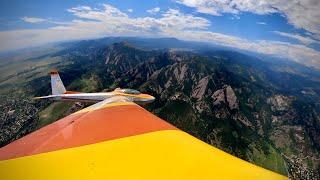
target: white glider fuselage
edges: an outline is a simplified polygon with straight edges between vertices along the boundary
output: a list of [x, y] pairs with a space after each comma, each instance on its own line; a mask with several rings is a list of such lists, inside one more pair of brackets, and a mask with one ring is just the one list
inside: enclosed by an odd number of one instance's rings
[[147, 94], [141, 94], [143, 93], [137, 94], [131, 94], [119, 92], [117, 91], [126, 90], [128, 89], [117, 89], [114, 91], [108, 92], [88, 93], [73, 93], [67, 94], [69, 93], [57, 95], [52, 95], [54, 100], [61, 101], [68, 101], [87, 102], [97, 102], [102, 101], [109, 98], [118, 97], [120, 96], [125, 98], [133, 102], [135, 102], [139, 104], [149, 103], [155, 100], [155, 98], [154, 97]]
[[98, 93], [81, 93], [63, 94], [59, 95], [54, 98], [55, 100], [64, 101], [76, 101], [74, 100], [85, 102], [97, 102], [102, 101], [108, 98], [115, 96], [114, 93], [108, 92], [102, 92]]
[[85, 93], [80, 92], [66, 91], [66, 90], [57, 71], [53, 71], [49, 74], [51, 74], [51, 81], [52, 95], [40, 97], [36, 97], [35, 99], [44, 99], [48, 98], [59, 101], [63, 101], [86, 102], [92, 102], [94, 103], [108, 99], [110, 99], [110, 101], [115, 101], [119, 102], [124, 101], [129, 101], [134, 102], [140, 104], [144, 104], [149, 103], [154, 101], [156, 99], [152, 96], [147, 94], [140, 93], [139, 91], [132, 89], [123, 89], [117, 88], [113, 91], [109, 92]]

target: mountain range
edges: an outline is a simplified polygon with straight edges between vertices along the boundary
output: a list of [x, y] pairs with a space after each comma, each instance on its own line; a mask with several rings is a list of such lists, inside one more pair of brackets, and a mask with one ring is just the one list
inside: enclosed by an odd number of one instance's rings
[[[68, 90], [84, 91], [88, 92], [112, 90], [117, 87], [126, 88], [133, 88], [152, 95], [156, 97], [156, 101], [145, 108], [179, 128], [210, 144], [238, 157], [279, 173], [287, 175], [294, 179], [307, 178], [319, 178], [320, 164], [320, 71], [289, 61], [263, 57], [218, 46], [213, 46], [203, 43], [182, 41], [171, 38], [157, 39], [118, 37], [64, 43], [48, 47], [42, 51], [38, 50], [27, 58], [16, 55], [15, 60], [9, 66], [15, 67], [22, 63], [28, 64], [13, 75], [9, 73], [4, 74], [0, 84], [2, 107], [4, 111], [1, 116], [0, 131], [1, 144], [4, 145], [23, 135], [43, 126], [75, 111], [87, 105], [78, 103], [45, 102], [23, 101], [18, 103], [19, 99], [48, 94], [50, 94], [49, 77], [42, 71], [57, 67]], [[16, 80], [14, 75], [25, 78], [23, 82]], [[18, 95], [14, 95], [7, 88], [15, 89]], [[7, 56], [0, 59], [0, 63], [9, 58], [13, 56]]]

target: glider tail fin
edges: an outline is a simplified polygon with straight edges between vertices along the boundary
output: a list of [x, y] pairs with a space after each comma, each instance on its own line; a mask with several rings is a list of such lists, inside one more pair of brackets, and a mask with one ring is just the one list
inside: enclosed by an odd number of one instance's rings
[[60, 77], [58, 72], [55, 70], [54, 70], [50, 72], [51, 79], [51, 83], [52, 95], [57, 95], [66, 93], [66, 90]]

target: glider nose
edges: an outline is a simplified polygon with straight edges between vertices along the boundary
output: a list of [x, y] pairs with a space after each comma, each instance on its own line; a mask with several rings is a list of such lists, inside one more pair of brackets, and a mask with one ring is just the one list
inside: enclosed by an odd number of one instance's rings
[[143, 94], [141, 95], [140, 96], [140, 97], [137, 103], [144, 104], [148, 104], [154, 101], [155, 99], [156, 98], [152, 96], [147, 94]]
[[149, 102], [153, 102], [155, 99], [155, 97], [151, 96], [152, 95], [148, 95], [150, 96], [148, 100]]
[[150, 95], [146, 94], [146, 98], [145, 96], [144, 100], [146, 103], [150, 103], [154, 101], [155, 99], [156, 98]]

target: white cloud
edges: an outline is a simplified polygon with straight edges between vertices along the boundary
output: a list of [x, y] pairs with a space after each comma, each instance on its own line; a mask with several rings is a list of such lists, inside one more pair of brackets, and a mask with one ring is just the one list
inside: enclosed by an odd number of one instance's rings
[[24, 18], [20, 18], [24, 21], [30, 23], [41, 23], [47, 21], [46, 19], [33, 17], [22, 17]]
[[236, 14], [235, 14], [229, 19], [235, 20], [239, 20], [240, 18], [240, 16]]
[[195, 8], [199, 12], [219, 16], [223, 13], [239, 14], [242, 12], [249, 12], [261, 15], [274, 13], [278, 13], [285, 17], [289, 23], [297, 28], [301, 28], [316, 34], [315, 37], [320, 38], [320, 0], [291, 0], [287, 1], [283, 0], [222, 0], [178, 0], [177, 2], [184, 5]]
[[[255, 41], [249, 41], [249, 40], [233, 36], [217, 33], [206, 31], [186, 31], [178, 33], [174, 36], [181, 39], [195, 40], [209, 42], [214, 42], [219, 45], [222, 45], [250, 51], [254, 50], [254, 52], [270, 55], [278, 57], [288, 58], [295, 61], [306, 65], [315, 67], [320, 68], [320, 64], [319, 60], [320, 56], [320, 52], [306, 46], [302, 45], [295, 44], [291, 44], [286, 42], [274, 41], [261, 40]], [[171, 33], [174, 35], [174, 32]]]
[[93, 9], [92, 8], [88, 6], [81, 6], [82, 9], [85, 10], [89, 11]]
[[304, 44], [308, 45], [312, 43], [319, 43], [319, 41], [317, 41], [311, 38], [302, 36], [298, 34], [286, 33], [285, 32], [273, 31], [275, 33], [281, 36], [286, 37], [297, 40]]
[[127, 9], [128, 12], [132, 13], [133, 11], [133, 9]]
[[28, 47], [31, 45], [39, 45], [50, 42], [55, 42], [65, 40], [69, 40], [101, 37], [106, 36], [116, 36], [127, 35], [138, 36], [142, 34], [148, 36], [158, 35], [160, 36], [165, 35], [165, 31], [171, 30], [172, 31], [195, 30], [205, 29], [210, 25], [209, 21], [203, 18], [194, 16], [190, 14], [186, 14], [182, 13], [178, 10], [170, 9], [162, 14], [160, 18], [146, 17], [130, 18], [127, 14], [112, 6], [107, 4], [104, 4], [102, 9], [92, 9], [86, 6], [79, 6], [66, 10], [78, 18], [70, 22], [60, 23], [59, 25], [46, 29], [28, 29], [4, 31], [0, 31], [0, 37], [1, 41], [6, 43], [0, 43], [0, 51], [10, 50], [19, 48]]
[[118, 9], [114, 7], [104, 3], [104, 10], [96, 10], [88, 11], [80, 7], [74, 8], [69, 9], [68, 11], [73, 13], [76, 16], [80, 18], [84, 18], [89, 20], [93, 20], [93, 22], [89, 21], [82, 21], [81, 24], [83, 25], [88, 23], [92, 23], [98, 25], [102, 24], [108, 26], [103, 29], [109, 28], [108, 29], [116, 28], [120, 29], [123, 28], [127, 31], [134, 31], [138, 32], [145, 31], [155, 32], [156, 33], [161, 30], [170, 28], [178, 30], [191, 29], [204, 29], [211, 25], [209, 21], [203, 18], [194, 16], [189, 14], [184, 14], [179, 11], [180, 10], [170, 9], [162, 14], [162, 17], [158, 18], [149, 17], [135, 18], [131, 18], [126, 14], [122, 12]]
[[277, 56], [289, 58], [301, 63], [320, 68], [320, 52], [317, 51], [304, 45], [291, 44], [286, 42], [268, 41], [264, 40], [256, 41], [252, 41], [237, 37], [219, 33], [212, 32], [208, 30], [211, 23], [207, 19], [190, 14], [186, 14], [174, 9], [170, 9], [162, 13], [160, 17], [140, 17], [134, 18], [130, 17], [125, 13], [110, 5], [104, 4], [102, 9], [94, 9], [84, 6], [75, 7], [67, 10], [77, 18], [73, 21], [58, 25], [48, 29], [30, 29], [7, 31], [0, 31], [0, 38], [2, 43], [0, 43], [0, 51], [4, 51], [14, 49], [26, 47], [30, 47], [30, 45], [39, 45], [50, 42], [55, 42], [65, 40], [70, 40], [94, 38], [109, 36], [129, 36], [166, 37], [175, 37], [180, 39], [189, 40], [210, 42], [222, 45], [241, 49], [251, 51]]
[[156, 8], [153, 8], [146, 11], [151, 14], [155, 14], [159, 12], [160, 10], [160, 8], [158, 7], [154, 7]]
[[257, 22], [257, 24], [262, 25], [266, 25], [268, 23], [264, 22]]
[[67, 22], [53, 21], [49, 19], [40, 18], [30, 17], [24, 17], [22, 18], [21, 18], [24, 22], [36, 24], [37, 23], [50, 23], [60, 25], [67, 25], [71, 23]]

